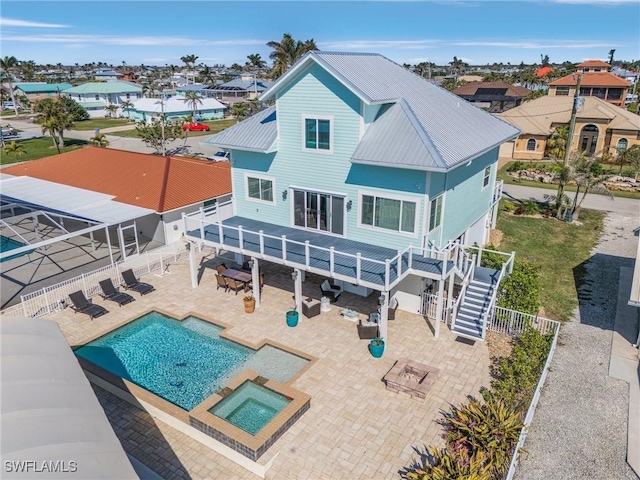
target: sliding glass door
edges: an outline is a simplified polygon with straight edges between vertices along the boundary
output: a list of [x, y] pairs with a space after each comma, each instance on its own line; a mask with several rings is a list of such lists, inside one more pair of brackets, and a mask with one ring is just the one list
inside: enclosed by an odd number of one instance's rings
[[293, 189], [294, 209], [294, 223], [296, 226], [343, 235], [344, 233], [344, 197], [330, 194]]

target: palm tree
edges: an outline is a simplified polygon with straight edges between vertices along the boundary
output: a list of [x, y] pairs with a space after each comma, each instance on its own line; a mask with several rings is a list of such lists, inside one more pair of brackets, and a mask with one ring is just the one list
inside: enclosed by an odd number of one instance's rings
[[185, 94], [184, 103], [189, 105], [191, 109], [193, 118], [196, 116], [195, 112], [196, 112], [198, 105], [202, 105], [203, 103], [202, 99], [199, 93], [195, 91], [187, 91]]
[[118, 111], [118, 106], [114, 104], [110, 104], [108, 105], [103, 108], [107, 111], [109, 119], [110, 118], [112, 118], [113, 114]]
[[[582, 205], [588, 193], [594, 193], [607, 196], [613, 200], [613, 196], [612, 192], [605, 188], [604, 183], [612, 177], [612, 175], [599, 175], [594, 167], [598, 163], [598, 159], [594, 154], [587, 157], [580, 153], [577, 169], [573, 179], [576, 184], [576, 191], [573, 203], [572, 216], [573, 221], [578, 220]], [[582, 196], [578, 202], [578, 197], [582, 190]]]
[[213, 71], [211, 68], [205, 65], [200, 72], [197, 78], [199, 82], [206, 84], [215, 84], [215, 75]]
[[[191, 115], [185, 115], [180, 119], [183, 126], [186, 125], [193, 123], [194, 117]], [[187, 142], [189, 131], [191, 130], [188, 128], [183, 128], [185, 134], [183, 147], [184, 145], [185, 147]]]
[[4, 146], [3, 150], [5, 154], [9, 155], [14, 154], [14, 161], [16, 162], [18, 161], [18, 157], [26, 155], [27, 153], [23, 145], [18, 143], [16, 141], [12, 141]]
[[545, 149], [545, 156], [557, 158], [565, 158], [566, 147], [568, 142], [569, 130], [568, 126], [560, 126], [555, 128], [554, 132], [548, 137]]
[[248, 105], [244, 102], [237, 102], [239, 103], [234, 103], [232, 106], [232, 111], [234, 116], [239, 119], [243, 118], [247, 114], [248, 110]]
[[452, 61], [448, 63], [451, 67], [451, 70], [453, 74], [457, 77], [461, 72], [463, 72], [465, 67], [468, 67], [468, 64], [467, 64], [460, 59], [459, 59], [455, 56], [454, 56]]
[[247, 56], [248, 62], [245, 64], [253, 69], [258, 70], [259, 70], [265, 67], [266, 67], [266, 62], [262, 59], [260, 53], [255, 53], [257, 54], [250, 54]]
[[304, 42], [300, 41], [295, 41], [290, 33], [285, 33], [281, 41], [271, 41], [267, 43], [267, 46], [273, 49], [269, 57], [274, 61], [272, 72], [272, 78], [278, 78], [291, 66], [306, 53], [313, 50], [318, 50], [314, 40], [310, 39]]
[[128, 100], [124, 100], [121, 104], [121, 108], [127, 113], [127, 117], [129, 118], [129, 121], [131, 117], [130, 116], [129, 110], [134, 107], [133, 103], [132, 102]]
[[90, 143], [97, 146], [101, 148], [104, 148], [109, 145], [109, 141], [107, 139], [105, 134], [101, 133], [96, 133], [95, 136], [89, 139], [89, 143]]
[[52, 139], [58, 153], [61, 153], [60, 148], [58, 137], [58, 133], [57, 124], [53, 117], [49, 117], [39, 116], [34, 122], [42, 125], [42, 134], [48, 133]]
[[15, 115], [18, 115], [18, 108], [17, 104], [15, 100], [11, 73], [19, 64], [18, 60], [13, 56], [6, 56], [0, 59], [0, 68], [5, 74], [6, 80], [10, 93], [11, 99], [13, 103]]
[[[196, 62], [199, 57], [193, 54], [189, 55], [186, 55], [180, 58], [180, 59], [185, 65], [188, 71], [191, 71], [192, 75], [192, 83], [194, 83], [195, 79], [195, 75], [194, 70]], [[188, 75], [187, 77], [187, 84], [188, 82]]]

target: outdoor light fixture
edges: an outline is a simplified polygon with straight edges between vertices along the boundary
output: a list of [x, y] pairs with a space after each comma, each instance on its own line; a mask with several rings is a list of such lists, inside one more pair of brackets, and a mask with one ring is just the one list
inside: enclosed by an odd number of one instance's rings
[[379, 305], [383, 305], [385, 300], [385, 296], [384, 295], [380, 295], [378, 299], [378, 301]]
[[348, 212], [351, 211], [352, 205], [352, 200], [349, 200], [346, 204], [346, 209]]
[[288, 192], [289, 191], [285, 189], [284, 191], [283, 189], [282, 195], [282, 199], [285, 200], [287, 199]]
[[248, 261], [248, 265], [250, 269], [253, 269], [254, 264], [254, 260], [252, 259], [251, 259]]
[[291, 275], [292, 280], [296, 281], [298, 277], [298, 273], [297, 270], [294, 270]]

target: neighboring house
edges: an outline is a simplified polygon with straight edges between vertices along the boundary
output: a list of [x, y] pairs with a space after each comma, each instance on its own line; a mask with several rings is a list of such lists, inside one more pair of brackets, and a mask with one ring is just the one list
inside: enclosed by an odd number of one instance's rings
[[[91, 117], [102, 117], [107, 115], [106, 106], [112, 104], [119, 106], [125, 101], [134, 101], [142, 96], [142, 87], [134, 83], [119, 81], [111, 81], [107, 82], [88, 82], [66, 90], [64, 94], [81, 104], [87, 111]], [[125, 114], [120, 107], [114, 116], [122, 116]]]
[[236, 99], [254, 98], [268, 89], [274, 83], [258, 79], [254, 79], [252, 76], [242, 76], [241, 78], [237, 78], [212, 88], [208, 88], [204, 91], [207, 96], [213, 96], [218, 99], [225, 101], [232, 101]]
[[[191, 103], [183, 97], [173, 97], [164, 100], [162, 103], [160, 99], [150, 98], [145, 98], [137, 100], [133, 102], [134, 106], [129, 113], [125, 111], [124, 115], [136, 121], [140, 121], [150, 123], [152, 120], [157, 119], [164, 113], [168, 119], [180, 119], [193, 114]], [[196, 107], [195, 116], [195, 120], [205, 120], [220, 119], [224, 117], [224, 111], [227, 107], [216, 100], [211, 98], [201, 98]]]
[[[585, 97], [577, 113], [574, 138], [571, 147], [572, 151], [582, 150], [589, 154], [598, 154], [605, 152], [613, 154], [640, 143], [640, 116], [595, 97]], [[508, 142], [502, 147], [500, 156], [518, 159], [543, 159], [548, 137], [559, 126], [569, 126], [573, 101], [573, 97], [561, 96], [545, 96], [523, 104], [520, 106], [498, 115], [502, 119], [518, 128], [523, 133], [513, 142]]]
[[[381, 310], [381, 336], [386, 337], [386, 324], [391, 295], [400, 309], [424, 314], [429, 305], [436, 305], [438, 319], [452, 304], [454, 285], [463, 283], [464, 275], [492, 275], [496, 282], [500, 273], [479, 268], [470, 274], [468, 252], [454, 242], [484, 245], [496, 214], [500, 185], [495, 183], [499, 146], [520, 134], [517, 129], [436, 86], [381, 55], [336, 53], [313, 51], [303, 57], [260, 97], [260, 101], [276, 101], [274, 105], [204, 141], [231, 151], [234, 217], [224, 221], [210, 215], [200, 229], [199, 219], [186, 218], [188, 237], [198, 242], [252, 257], [254, 266], [262, 260], [294, 267], [296, 305], [301, 306], [301, 277], [308, 271], [331, 278], [347, 292], [367, 296], [379, 290]], [[484, 338], [486, 319], [481, 313], [464, 326], [462, 313], [454, 321], [454, 332], [476, 339]], [[443, 296], [446, 281], [450, 295]], [[493, 293], [486, 291], [488, 306]], [[435, 322], [436, 336], [441, 322]]]
[[96, 71], [94, 75], [94, 80], [99, 81], [116, 81], [122, 79], [123, 75], [111, 69], [101, 69]]
[[497, 81], [495, 82], [474, 82], [466, 84], [453, 90], [453, 93], [468, 101], [478, 107], [493, 113], [500, 113], [515, 107], [521, 104], [524, 97], [532, 91], [524, 87], [514, 86], [505, 82]]
[[29, 107], [31, 107], [35, 101], [44, 98], [58, 95], [72, 87], [71, 83], [56, 83], [34, 82], [27, 82], [25, 83], [18, 83], [14, 84], [14, 90], [16, 101], [19, 97], [24, 96], [28, 99]]
[[579, 95], [583, 97], [588, 97], [593, 96], [604, 100], [614, 105], [623, 106], [630, 83], [610, 72], [610, 65], [604, 62], [597, 60], [589, 60], [577, 65], [577, 72], [566, 76], [549, 83], [549, 96], [565, 96], [574, 97], [578, 79], [581, 73], [580, 90]]
[[[182, 213], [190, 212], [219, 202], [224, 203], [231, 198], [231, 182], [229, 164], [225, 162], [213, 162], [184, 157], [161, 156], [94, 147], [80, 149], [3, 169], [1, 182], [3, 195], [38, 208], [56, 211], [69, 215], [108, 223], [113, 229], [126, 225], [134, 228], [127, 235], [135, 233], [135, 237], [142, 236], [162, 244], [168, 244], [179, 240], [183, 231]], [[122, 238], [119, 228], [118, 233], [112, 235], [112, 239]]]
[[208, 88], [208, 85], [204, 84], [192, 84], [188, 85], [179, 86], [175, 88], [175, 92], [176, 96], [185, 96], [186, 93], [192, 91], [198, 92], [202, 96], [208, 96], [203, 93], [203, 90]]
[[140, 75], [132, 71], [126, 71], [128, 72], [124, 72], [119, 80], [130, 82], [139, 82], [140, 76]]

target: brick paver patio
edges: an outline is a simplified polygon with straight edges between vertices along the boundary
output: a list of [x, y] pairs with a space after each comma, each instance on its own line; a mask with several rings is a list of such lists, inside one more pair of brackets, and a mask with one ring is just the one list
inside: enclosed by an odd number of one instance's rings
[[[93, 321], [68, 309], [50, 316], [59, 323], [70, 344], [77, 345], [153, 308], [171, 312], [180, 317], [194, 311], [232, 325], [232, 334], [254, 344], [266, 337], [317, 357], [318, 361], [293, 382], [292, 386], [312, 396], [311, 407], [269, 450], [258, 462], [263, 463], [277, 455], [266, 478], [398, 478], [398, 472], [420, 458], [416, 450], [423, 451], [426, 445], [441, 443], [441, 428], [436, 422], [449, 404], [463, 401], [466, 395], [479, 395], [480, 386], [489, 386], [489, 354], [485, 343], [468, 344], [460, 341], [444, 327], [439, 339], [434, 339], [429, 323], [421, 316], [398, 311], [396, 319], [389, 322], [388, 339], [384, 356], [376, 360], [367, 352], [368, 341], [359, 340], [355, 324], [342, 318], [340, 312], [343, 306], [356, 307], [363, 315], [376, 309], [377, 293], [365, 298], [344, 292], [331, 311], [309, 319], [302, 317], [296, 328], [286, 327], [285, 312], [293, 306], [293, 285], [290, 268], [264, 263], [260, 264], [265, 276], [262, 306], [252, 314], [244, 313], [242, 294], [217, 290], [213, 267], [221, 261], [210, 255], [197, 258], [200, 269], [200, 283], [197, 289], [191, 289], [188, 261], [172, 265], [163, 277], [150, 275], [141, 279], [156, 286], [156, 291], [144, 297], [135, 294], [136, 301], [123, 307], [97, 298], [93, 300], [109, 309], [110, 313]], [[94, 388], [125, 450], [166, 478], [256, 478], [251, 473], [182, 433], [99, 388]], [[401, 356], [438, 368], [438, 378], [423, 401], [385, 390], [382, 378]], [[303, 293], [319, 299], [321, 277], [308, 274]]]

